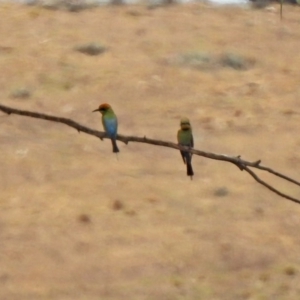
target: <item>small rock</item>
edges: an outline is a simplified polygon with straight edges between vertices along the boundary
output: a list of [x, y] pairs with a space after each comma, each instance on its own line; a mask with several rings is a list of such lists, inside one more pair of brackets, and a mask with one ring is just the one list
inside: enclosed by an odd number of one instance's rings
[[115, 210], [120, 210], [124, 208], [124, 204], [119, 200], [115, 200], [112, 207], [114, 211]]
[[288, 266], [284, 269], [284, 273], [289, 276], [293, 276], [295, 275], [297, 271], [296, 270], [293, 266]]
[[91, 219], [89, 215], [85, 214], [80, 214], [78, 217], [78, 221], [84, 223], [91, 223]]

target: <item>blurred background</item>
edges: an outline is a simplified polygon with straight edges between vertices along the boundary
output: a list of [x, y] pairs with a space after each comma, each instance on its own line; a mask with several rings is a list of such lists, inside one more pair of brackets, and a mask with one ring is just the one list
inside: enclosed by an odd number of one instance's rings
[[[234, 165], [193, 155], [194, 179], [190, 181], [178, 150], [143, 144], [118, 142], [120, 150], [118, 157], [112, 153], [110, 140], [101, 141], [62, 124], [0, 113], [0, 167], [0, 299], [110, 299], [166, 300], [183, 299], [299, 299], [300, 236], [300, 206], [280, 197], [260, 185]], [[20, 109], [35, 111], [72, 119], [93, 129], [102, 130], [101, 115], [91, 112], [105, 101], [112, 106], [119, 119], [119, 133], [175, 142], [180, 119], [184, 115], [191, 120], [196, 149], [222, 154], [239, 155], [250, 162], [261, 158], [262, 164], [298, 180], [300, 163], [299, 114], [300, 77], [299, 72], [299, 7], [284, 6], [284, 19], [280, 23], [278, 3], [271, 9], [256, 10], [246, 6], [215, 6], [205, 3], [163, 6], [136, 5], [96, 7], [74, 11], [59, 7], [54, 9], [40, 5], [25, 5], [13, 3], [0, 3], [0, 70], [1, 104]], [[299, 188], [264, 172], [257, 172], [259, 176], [283, 192], [300, 198]]]

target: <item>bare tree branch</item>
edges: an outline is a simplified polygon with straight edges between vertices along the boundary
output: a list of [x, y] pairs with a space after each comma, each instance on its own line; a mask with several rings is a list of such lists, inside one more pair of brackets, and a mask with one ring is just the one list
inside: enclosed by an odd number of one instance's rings
[[[250, 167], [245, 167], [244, 170], [250, 174], [255, 180], [266, 187], [270, 190], [282, 197], [292, 201], [296, 203], [300, 204], [300, 201], [297, 199], [287, 195], [281, 192], [270, 185], [258, 177], [253, 171], [248, 168]], [[285, 175], [281, 176], [279, 176], [283, 178], [284, 176]]]
[[[194, 149], [189, 148], [175, 144], [175, 143], [151, 139], [146, 137], [141, 137], [117, 135], [117, 140], [124, 142], [126, 144], [133, 142], [144, 143], [159, 146], [188, 151], [196, 155], [205, 157], [210, 159], [230, 162], [237, 166], [242, 171], [244, 170], [248, 173], [259, 183], [266, 187], [273, 192], [284, 198], [288, 199], [299, 204], [300, 204], [300, 200], [283, 193], [276, 189], [259, 178], [250, 168], [254, 168], [269, 172], [274, 175], [300, 186], [300, 182], [297, 181], [285, 175], [266, 167], [260, 165], [261, 160], [251, 162], [244, 160], [239, 156], [229, 156], [222, 154], [217, 154]], [[9, 115], [14, 114], [36, 118], [65, 124], [75, 129], [79, 132], [83, 132], [97, 137], [101, 139], [108, 138], [104, 132], [91, 129], [76, 122], [70, 119], [34, 112], [11, 108], [0, 104], [0, 110]]]

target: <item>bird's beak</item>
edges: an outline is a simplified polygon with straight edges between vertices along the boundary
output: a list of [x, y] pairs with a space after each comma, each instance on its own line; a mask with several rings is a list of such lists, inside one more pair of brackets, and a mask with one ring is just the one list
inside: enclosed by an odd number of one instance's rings
[[92, 111], [93, 112], [99, 111], [99, 110], [99, 108]]

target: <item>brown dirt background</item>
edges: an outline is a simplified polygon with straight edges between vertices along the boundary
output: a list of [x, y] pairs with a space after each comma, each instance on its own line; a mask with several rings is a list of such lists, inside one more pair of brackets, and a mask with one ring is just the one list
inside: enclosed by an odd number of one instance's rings
[[[109, 141], [102, 142], [63, 125], [14, 115], [1, 114], [0, 233], [0, 300], [23, 299], [136, 299], [140, 300], [223, 299], [300, 299], [300, 206], [276, 195], [254, 181], [247, 173], [241, 172], [233, 165], [194, 156], [193, 164], [196, 175], [192, 182], [185, 174], [185, 168], [177, 151], [143, 144], [119, 144], [121, 152], [117, 159], [112, 153]], [[299, 152], [300, 40], [300, 8], [284, 6], [284, 20], [280, 22], [278, 12], [273, 12], [226, 6], [218, 7], [202, 4], [192, 4], [148, 10], [145, 6], [105, 7], [74, 13], [10, 4], [0, 4], [0, 70], [1, 104], [71, 118], [89, 127], [102, 130], [100, 115], [90, 113], [101, 103], [110, 102], [119, 118], [119, 133], [175, 141], [180, 116], [188, 116], [192, 122], [196, 148], [217, 153], [240, 155], [247, 160], [262, 159], [263, 164], [299, 180], [300, 156]], [[255, 66], [245, 71], [239, 71], [229, 68], [198, 70], [168, 63], [178, 54], [198, 51], [218, 55], [229, 51], [255, 60]], [[102, 56], [87, 56], [73, 50], [74, 46], [88, 42], [99, 42], [110, 48]], [[261, 171], [260, 176], [281, 190], [299, 198], [300, 189]], [[20, 86], [34, 91], [30, 99], [12, 99], [9, 95]], [[222, 197], [216, 195], [217, 190], [227, 188], [228, 194]], [[113, 204], [117, 201], [122, 204], [119, 209]]]

